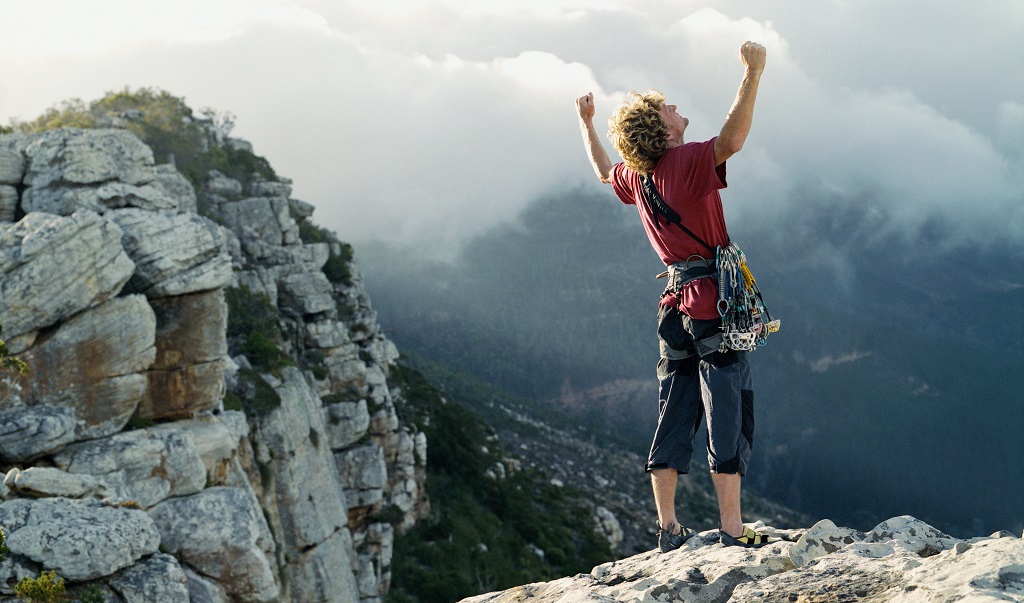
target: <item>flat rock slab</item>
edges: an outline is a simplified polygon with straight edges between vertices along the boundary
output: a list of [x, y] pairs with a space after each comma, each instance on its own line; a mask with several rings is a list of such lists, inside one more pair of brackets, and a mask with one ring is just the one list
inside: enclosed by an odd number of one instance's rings
[[89, 475], [100, 479], [109, 490], [110, 496], [125, 501], [135, 501], [144, 508], [148, 508], [171, 496], [181, 496], [198, 492], [205, 487], [207, 472], [190, 432], [167, 427], [150, 428], [123, 432], [110, 437], [71, 445], [56, 455], [54, 460], [58, 467], [70, 473]]
[[190, 599], [186, 577], [177, 560], [171, 555], [157, 553], [120, 572], [110, 580], [109, 585], [128, 603], [189, 603]]
[[123, 233], [122, 244], [127, 254], [136, 263], [136, 271], [128, 285], [128, 290], [144, 294], [151, 299], [222, 288], [232, 281], [231, 260], [226, 247], [226, 236], [218, 224], [195, 213], [178, 214], [130, 208], [108, 212], [107, 217], [119, 225]]
[[56, 498], [35, 500], [23, 499], [11, 500], [0, 505], [0, 522], [9, 533], [6, 543], [12, 554], [26, 557], [40, 564], [47, 570], [53, 570], [68, 580], [79, 581], [91, 580], [110, 575], [137, 562], [142, 557], [156, 552], [160, 544], [160, 535], [154, 523], [145, 512], [133, 509], [111, 507], [99, 501], [84, 501]]
[[69, 443], [74, 441], [77, 422], [74, 409], [61, 405], [42, 404], [37, 406], [27, 407], [21, 406], [0, 410], [0, 462], [9, 463], [24, 462], [59, 450]]
[[4, 339], [57, 324], [83, 310], [114, 298], [135, 271], [135, 266], [121, 247], [122, 232], [119, 227], [93, 212], [81, 211], [67, 217], [32, 212], [15, 224], [0, 224], [0, 322], [4, 327]]

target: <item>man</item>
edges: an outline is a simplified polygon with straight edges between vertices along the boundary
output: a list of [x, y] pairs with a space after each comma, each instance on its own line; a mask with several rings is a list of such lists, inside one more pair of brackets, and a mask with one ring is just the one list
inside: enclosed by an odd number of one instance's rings
[[717, 309], [718, 287], [714, 277], [715, 247], [729, 245], [719, 190], [726, 187], [726, 160], [741, 150], [750, 130], [758, 86], [766, 61], [765, 47], [749, 41], [740, 46], [740, 57], [746, 71], [734, 102], [719, 135], [705, 142], [684, 143], [684, 134], [689, 122], [654, 89], [642, 95], [632, 91], [610, 119], [609, 137], [625, 161], [613, 165], [593, 126], [595, 110], [592, 92], [576, 100], [584, 144], [599, 180], [610, 184], [623, 203], [636, 205], [649, 240], [670, 271], [670, 284], [659, 306], [659, 420], [645, 470], [651, 474], [659, 526], [659, 548], [664, 552], [677, 549], [696, 532], [678, 524], [674, 504], [678, 473], [688, 473], [695, 433], [704, 417], [708, 426], [708, 459], [720, 508], [720, 541], [728, 546], [759, 547], [769, 542], [768, 536], [742, 524], [740, 506], [741, 479], [749, 463], [753, 431], [753, 397], [746, 351], [718, 352], [721, 319]]

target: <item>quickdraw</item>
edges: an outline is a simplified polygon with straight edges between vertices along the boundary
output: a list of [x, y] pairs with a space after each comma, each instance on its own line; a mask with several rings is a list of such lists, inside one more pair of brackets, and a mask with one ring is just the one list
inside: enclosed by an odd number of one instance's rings
[[718, 272], [719, 286], [718, 311], [722, 319], [722, 351], [728, 349], [744, 351], [753, 351], [758, 346], [765, 345], [768, 335], [779, 331], [781, 323], [778, 319], [773, 320], [764, 303], [763, 298], [754, 278], [747, 265], [744, 253], [735, 243], [731, 243], [726, 247], [717, 247], [716, 252], [716, 264]]

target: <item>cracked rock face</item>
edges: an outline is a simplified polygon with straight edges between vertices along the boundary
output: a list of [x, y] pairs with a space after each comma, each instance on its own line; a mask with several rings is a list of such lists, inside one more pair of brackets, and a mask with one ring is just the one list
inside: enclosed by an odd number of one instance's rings
[[902, 516], [885, 521], [866, 535], [824, 520], [806, 531], [766, 529], [786, 539], [755, 550], [719, 545], [717, 531], [703, 532], [672, 553], [650, 552], [596, 567], [590, 573], [468, 598], [465, 603], [500, 603], [528, 600], [532, 603], [600, 603], [648, 601], [671, 602], [763, 602], [772, 603], [866, 601], [930, 602], [1024, 600], [1024, 538], [979, 538], [968, 541], [953, 539], [914, 517]]
[[6, 543], [12, 554], [26, 557], [70, 580], [79, 581], [89, 580], [109, 575], [123, 568], [131, 566], [144, 556], [154, 554], [160, 545], [160, 535], [151, 519], [142, 511], [125, 508], [115, 508], [98, 501], [80, 501], [58, 498], [37, 500], [19, 499], [0, 504], [0, 523], [10, 532]]

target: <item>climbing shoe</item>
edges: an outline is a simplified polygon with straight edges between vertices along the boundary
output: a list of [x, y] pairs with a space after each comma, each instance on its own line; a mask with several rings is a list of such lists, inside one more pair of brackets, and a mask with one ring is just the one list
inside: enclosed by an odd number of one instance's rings
[[[687, 540], [697, 533], [693, 530], [682, 526], [678, 526], [674, 523], [670, 523], [667, 528], [663, 528], [658, 521], [659, 530], [658, 535], [658, 543], [660, 551], [664, 553], [680, 548]], [[672, 533], [677, 526], [680, 531], [677, 535]]]
[[734, 537], [720, 530], [720, 541], [723, 545], [730, 546], [737, 546], [747, 548], [759, 548], [768, 544], [779, 542], [780, 538], [769, 536], [768, 534], [757, 532], [748, 526], [744, 525], [742, 533], [739, 537]]

